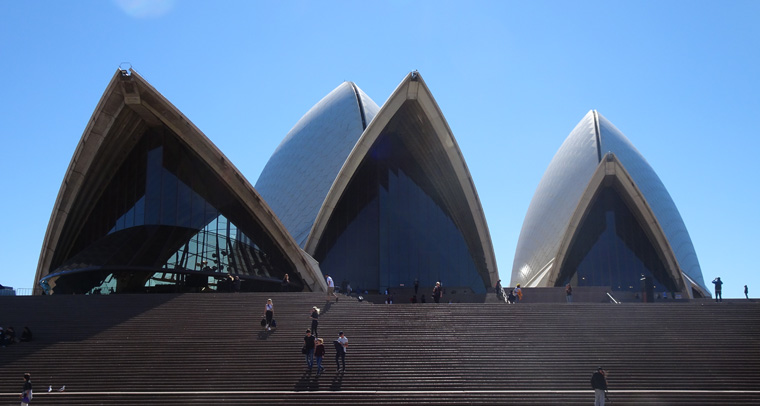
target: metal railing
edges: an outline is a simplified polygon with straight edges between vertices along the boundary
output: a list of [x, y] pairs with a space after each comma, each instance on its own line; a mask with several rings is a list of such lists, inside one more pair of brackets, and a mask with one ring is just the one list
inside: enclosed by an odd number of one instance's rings
[[33, 288], [18, 288], [14, 289], [8, 288], [4, 288], [6, 289], [0, 289], [0, 295], [5, 296], [29, 296], [33, 294]]

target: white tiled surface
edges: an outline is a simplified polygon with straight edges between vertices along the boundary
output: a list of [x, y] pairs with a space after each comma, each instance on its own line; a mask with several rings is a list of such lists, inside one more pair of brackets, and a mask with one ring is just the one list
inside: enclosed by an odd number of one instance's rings
[[631, 176], [643, 194], [659, 222], [684, 273], [701, 286], [707, 291], [697, 256], [688, 232], [680, 214], [667, 189], [653, 169], [639, 152], [623, 134], [611, 123], [599, 113], [599, 123], [602, 136], [602, 155], [609, 151], [613, 152]]
[[[595, 138], [594, 111], [589, 111], [564, 142], [549, 165], [535, 192], [524, 221], [516, 251], [512, 275], [512, 284], [527, 282], [554, 259], [570, 219], [599, 162], [599, 156]], [[651, 207], [672, 247], [683, 271], [706, 290], [700, 266], [692, 242], [681, 217], [667, 190], [652, 168], [628, 139], [615, 126], [598, 113], [601, 138], [601, 156], [612, 151], [627, 170]]]
[[[256, 183], [255, 188], [274, 211], [299, 245], [303, 247], [320, 208], [337, 174], [364, 130], [354, 85], [349, 82], [344, 82], [309, 110], [290, 131], [272, 155]], [[373, 119], [379, 108], [369, 97], [356, 87], [364, 107], [367, 125]]]

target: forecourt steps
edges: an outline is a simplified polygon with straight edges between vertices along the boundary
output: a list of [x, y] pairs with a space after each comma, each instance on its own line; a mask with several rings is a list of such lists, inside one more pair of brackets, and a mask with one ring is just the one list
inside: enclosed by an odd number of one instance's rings
[[[415, 404], [422, 405], [465, 404], [575, 405], [588, 404], [593, 397], [588, 380], [597, 365], [609, 370], [610, 397], [615, 404], [710, 405], [760, 403], [760, 304], [751, 301], [652, 303], [545, 303], [371, 304], [341, 295], [339, 302], [326, 304], [323, 293], [213, 293], [202, 294], [0, 297], [0, 324], [20, 330], [27, 324], [35, 334], [35, 341], [0, 348], [0, 402], [16, 403], [24, 372], [32, 373], [36, 405], [280, 404], [284, 405]], [[308, 371], [300, 352], [312, 305], [322, 308], [318, 335], [326, 340], [325, 374]], [[346, 373], [336, 372], [332, 342], [342, 329], [349, 339]], [[278, 329], [266, 332], [260, 325], [266, 299], [273, 298]], [[54, 391], [65, 384], [65, 392]]]

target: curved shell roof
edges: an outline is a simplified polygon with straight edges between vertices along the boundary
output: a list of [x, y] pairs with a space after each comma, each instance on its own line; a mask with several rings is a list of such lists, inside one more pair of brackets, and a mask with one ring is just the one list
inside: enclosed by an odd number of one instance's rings
[[527, 212], [517, 245], [512, 274], [512, 284], [521, 283], [531, 287], [544, 279], [553, 266], [562, 240], [567, 232], [569, 223], [602, 157], [609, 152], [613, 153], [625, 168], [649, 205], [665, 235], [683, 273], [707, 293], [697, 256], [683, 220], [667, 190], [655, 172], [635, 147], [616, 127], [600, 114], [592, 110], [580, 122], [563, 143], [549, 165], [537, 188]]
[[463, 228], [467, 242], [474, 247], [476, 262], [481, 265], [482, 276], [486, 286], [493, 286], [498, 278], [494, 252], [484, 214], [471, 176], [461, 153], [441, 111], [418, 72], [413, 72], [406, 76], [381, 109], [351, 82], [343, 83], [312, 108], [287, 135], [270, 159], [255, 186], [257, 190], [306, 252], [313, 255], [325, 226], [350, 179], [376, 139], [398, 113], [409, 114], [408, 121], [415, 129], [423, 117], [431, 122], [431, 130], [444, 152], [437, 155], [428, 153], [431, 165], [442, 165], [451, 168], [452, 178], [438, 186], [457, 215], [455, 220]]
[[166, 126], [213, 171], [228, 190], [242, 201], [249, 215], [262, 226], [303, 278], [310, 290], [326, 291], [326, 286], [317, 263], [299, 247], [262, 198], [231, 162], [199, 129], [162, 95], [137, 73], [117, 70], [105, 91], [78, 145], [65, 176], [48, 225], [35, 278], [35, 284], [50, 272], [49, 266], [58, 246], [68, 242], [66, 231], [76, 229], [88, 216], [90, 207], [74, 204], [77, 199], [94, 202], [104, 183], [115, 171], [125, 153], [138, 140], [135, 136], [148, 127]]
[[379, 110], [379, 106], [354, 84], [350, 82], [344, 82], [326, 96], [308, 111], [289, 132], [268, 161], [255, 185], [256, 189], [274, 211], [300, 246], [304, 246], [319, 211], [338, 173], [366, 127]]

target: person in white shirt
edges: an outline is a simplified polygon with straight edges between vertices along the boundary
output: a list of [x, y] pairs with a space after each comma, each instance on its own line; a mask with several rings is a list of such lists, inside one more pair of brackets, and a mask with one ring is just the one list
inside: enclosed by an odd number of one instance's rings
[[345, 372], [345, 356], [347, 351], [348, 341], [347, 337], [345, 337], [344, 332], [340, 330], [338, 339], [335, 340], [336, 353], [335, 358], [338, 372]]
[[324, 276], [326, 276], [327, 286], [328, 286], [327, 295], [327, 299], [328, 303], [330, 301], [332, 297], [335, 297], [337, 303], [339, 297], [335, 294], [334, 289], [335, 287], [334, 282], [330, 275], [329, 274]]

